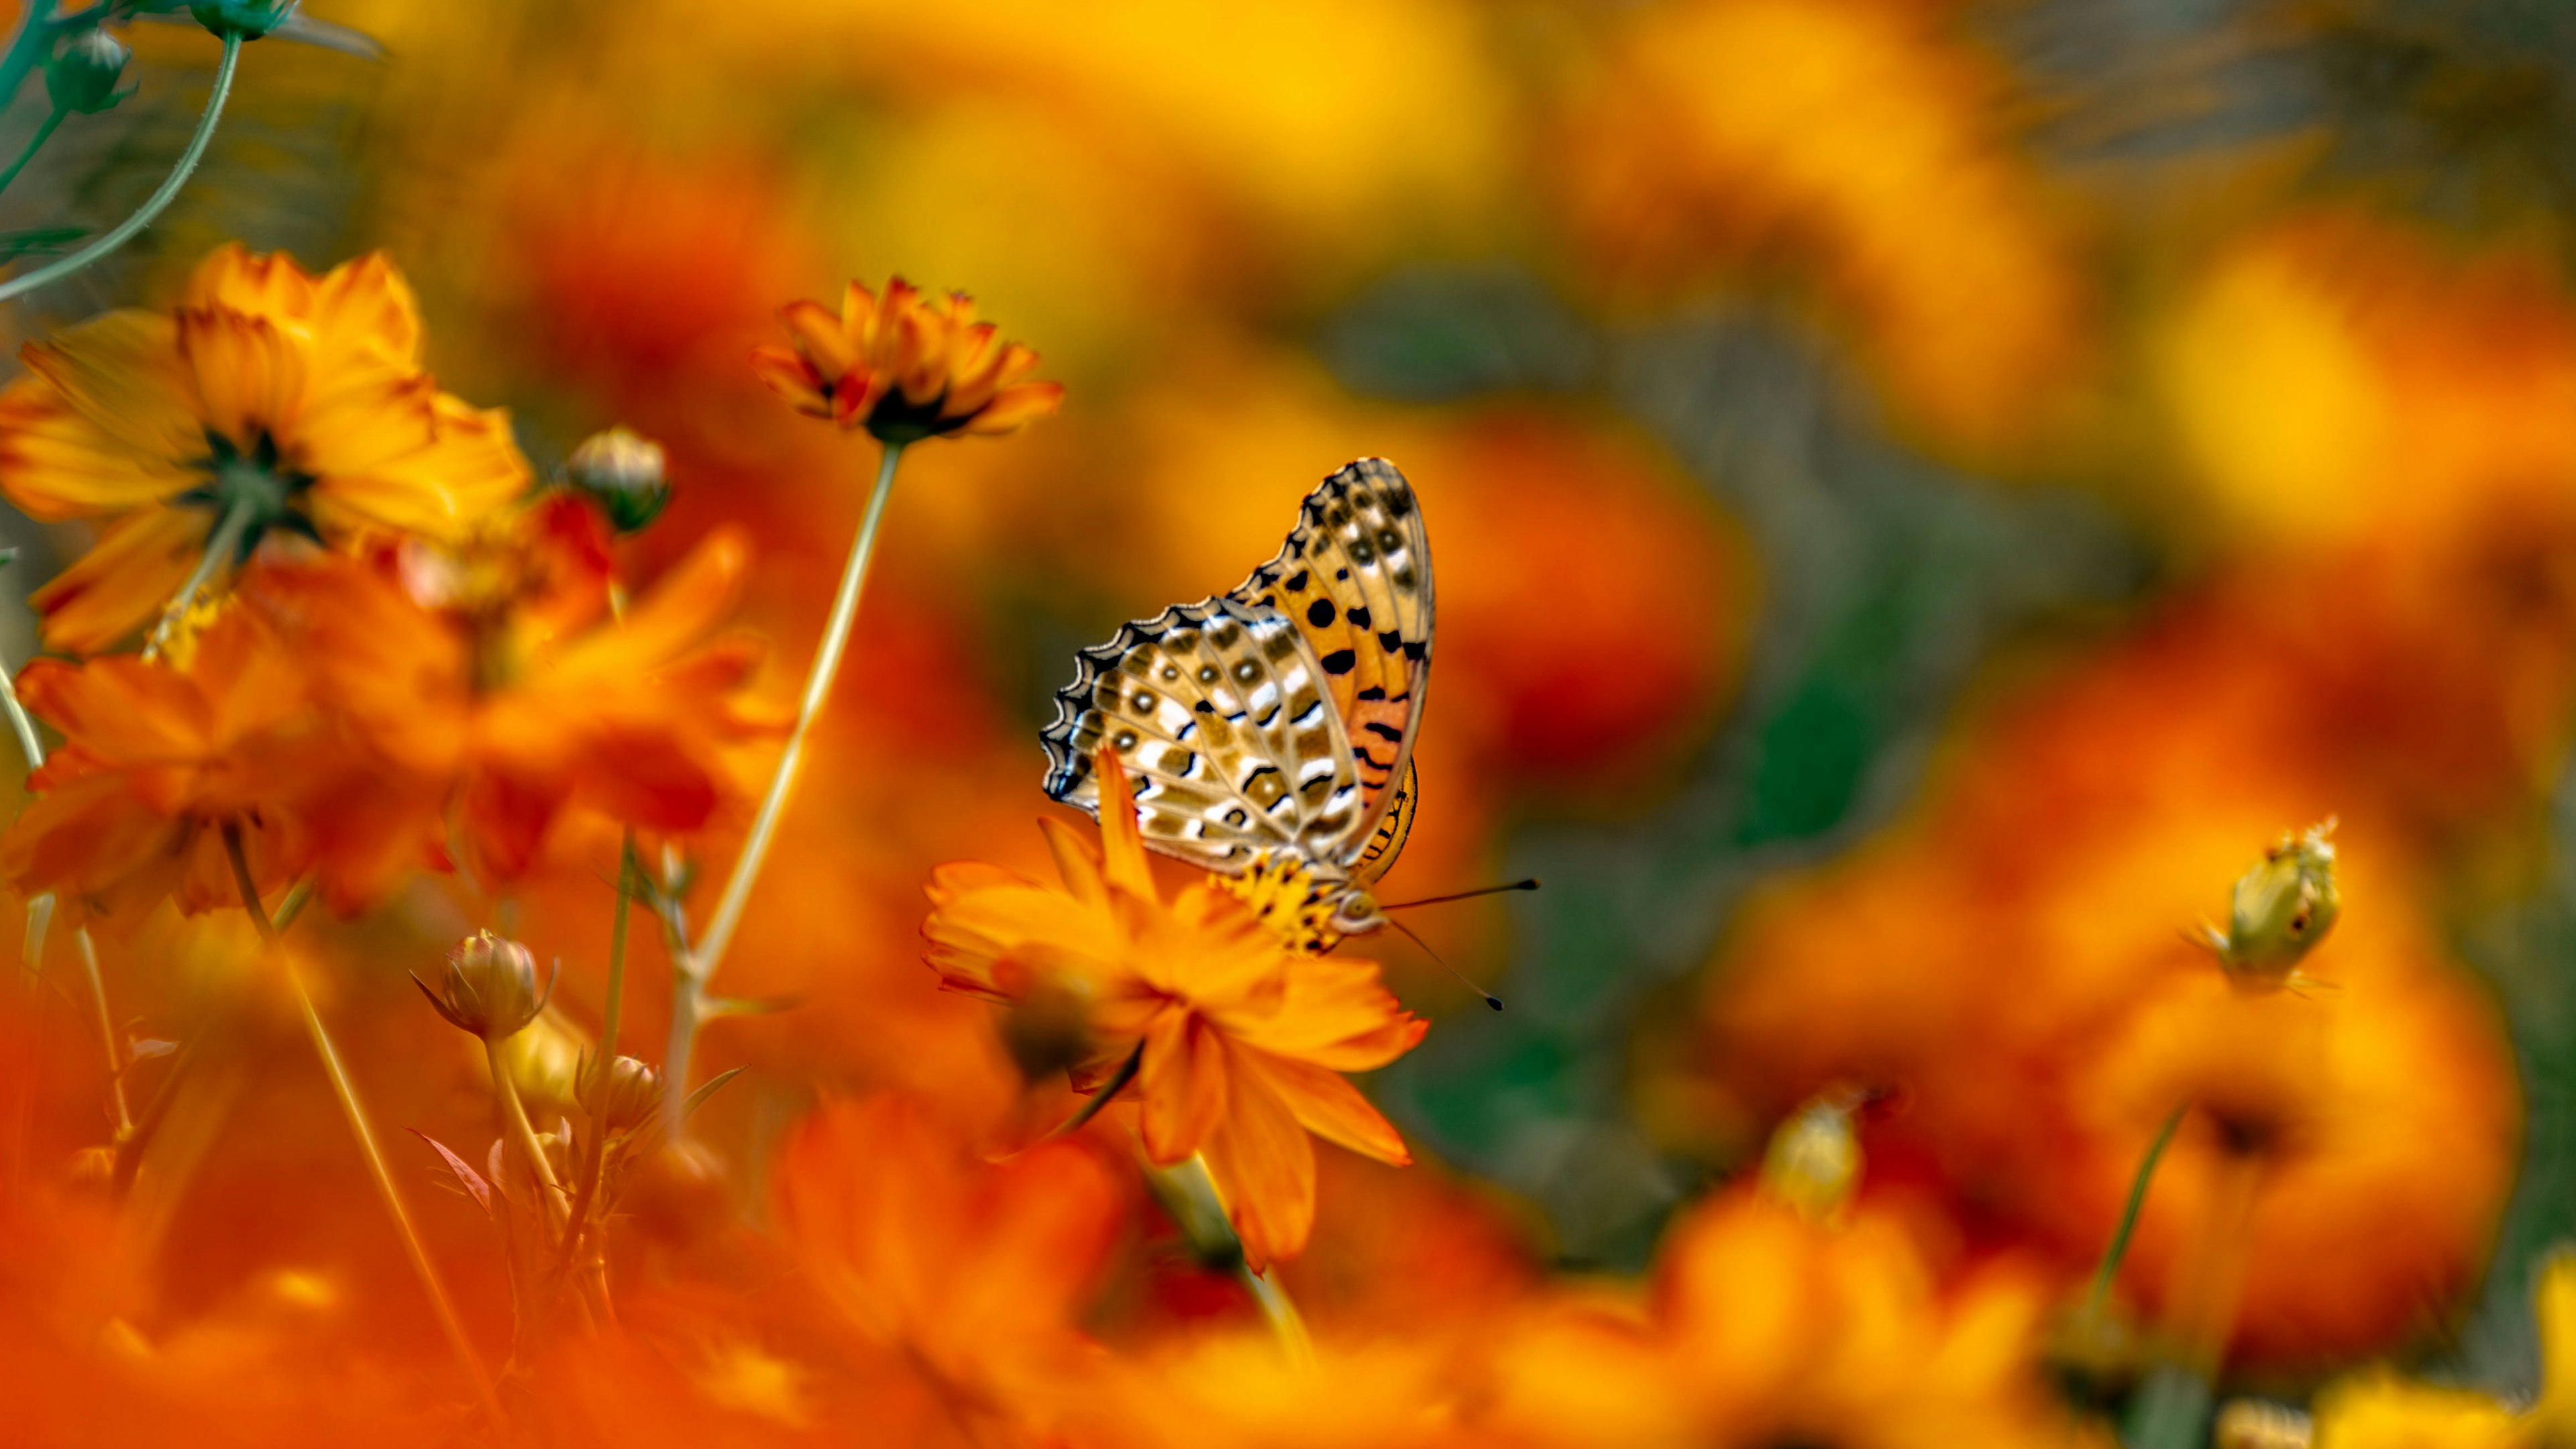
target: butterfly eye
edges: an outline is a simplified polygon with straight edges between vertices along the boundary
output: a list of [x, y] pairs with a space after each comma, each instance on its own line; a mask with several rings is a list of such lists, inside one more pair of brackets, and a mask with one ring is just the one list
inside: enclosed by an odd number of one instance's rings
[[2304, 933], [2309, 924], [2310, 918], [2309, 913], [2303, 909], [2292, 917], [2287, 925], [2288, 932], [2294, 936]]

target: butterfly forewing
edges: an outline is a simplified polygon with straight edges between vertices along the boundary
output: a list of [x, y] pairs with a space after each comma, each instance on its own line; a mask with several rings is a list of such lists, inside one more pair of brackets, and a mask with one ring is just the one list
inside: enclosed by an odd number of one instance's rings
[[1042, 734], [1050, 755], [1049, 795], [1097, 813], [1099, 801], [1090, 756], [1104, 739], [1116, 749], [1131, 776], [1141, 832], [1149, 846], [1214, 869], [1235, 872], [1264, 849], [1332, 860], [1355, 833], [1360, 793], [1351, 749], [1310, 648], [1280, 613], [1220, 597], [1124, 626], [1110, 643], [1082, 651], [1077, 680], [1058, 694], [1059, 718]]
[[[1399, 784], [1408, 778], [1412, 747], [1424, 703], [1432, 640], [1434, 590], [1425, 524], [1413, 489], [1393, 464], [1372, 457], [1345, 466], [1310, 494], [1277, 559], [1257, 570], [1229, 598], [1284, 614], [1304, 638], [1320, 668], [1353, 749], [1361, 804], [1358, 825], [1338, 859], [1348, 866], [1374, 845], [1373, 835], [1393, 811]], [[1393, 847], [1378, 852], [1391, 866]]]
[[1370, 887], [1393, 866], [1407, 839], [1420, 802], [1417, 769], [1409, 760], [1389, 805], [1350, 868], [1352, 882], [1364, 888]]

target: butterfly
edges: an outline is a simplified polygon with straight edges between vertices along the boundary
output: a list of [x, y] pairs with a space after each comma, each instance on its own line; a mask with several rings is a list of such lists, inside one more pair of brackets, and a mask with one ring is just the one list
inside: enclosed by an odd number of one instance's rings
[[1307, 496], [1279, 554], [1231, 592], [1124, 625], [1110, 641], [1079, 652], [1075, 680], [1056, 694], [1057, 717], [1041, 734], [1050, 762], [1044, 786], [1050, 798], [1099, 814], [1093, 753], [1105, 740], [1128, 772], [1143, 841], [1149, 848], [1232, 877], [1251, 890], [1291, 897], [1312, 948], [1386, 923], [1370, 888], [1395, 863], [1419, 802], [1413, 758], [1432, 652], [1434, 593], [1427, 534], [1417, 495], [1394, 464], [1367, 457], [1337, 470]]

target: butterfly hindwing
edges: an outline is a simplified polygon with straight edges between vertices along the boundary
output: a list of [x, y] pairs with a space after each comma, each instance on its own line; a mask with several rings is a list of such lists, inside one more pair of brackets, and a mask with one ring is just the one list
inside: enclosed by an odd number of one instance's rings
[[1042, 735], [1052, 762], [1045, 787], [1051, 797], [1098, 813], [1097, 784], [1089, 757], [1105, 738], [1117, 750], [1132, 779], [1142, 836], [1155, 849], [1228, 873], [1242, 870], [1260, 850], [1291, 852], [1313, 859], [1334, 859], [1356, 832], [1361, 793], [1352, 751], [1310, 648], [1283, 615], [1218, 597], [1124, 626], [1110, 642], [1081, 652], [1076, 681], [1058, 694], [1058, 718]]
[[[1373, 831], [1393, 813], [1400, 784], [1409, 778], [1411, 753], [1426, 693], [1435, 600], [1427, 533], [1417, 498], [1404, 476], [1384, 459], [1358, 459], [1326, 479], [1303, 503], [1300, 518], [1275, 560], [1257, 570], [1229, 598], [1283, 614], [1302, 635], [1323, 675], [1353, 750], [1360, 792], [1360, 823], [1339, 857], [1345, 866], [1360, 858]], [[1378, 851], [1392, 864], [1392, 849]]]
[[1363, 888], [1370, 887], [1390, 869], [1406, 843], [1420, 802], [1417, 766], [1409, 760], [1389, 805], [1350, 869], [1352, 882]]

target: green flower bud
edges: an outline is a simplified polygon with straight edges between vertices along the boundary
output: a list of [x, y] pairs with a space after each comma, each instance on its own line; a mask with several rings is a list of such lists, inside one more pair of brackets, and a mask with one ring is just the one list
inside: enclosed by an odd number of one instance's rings
[[586, 1081], [581, 1104], [609, 1134], [626, 1132], [653, 1120], [659, 1112], [663, 1089], [662, 1078], [654, 1068], [634, 1057], [620, 1055]]
[[54, 55], [46, 67], [45, 81], [50, 101], [59, 112], [94, 114], [113, 108], [129, 92], [118, 87], [132, 53], [128, 45], [102, 27], [92, 26], [69, 39]]
[[482, 930], [450, 952], [437, 990], [413, 976], [416, 983], [445, 1021], [488, 1042], [504, 1041], [529, 1025], [540, 1014], [552, 992], [552, 979], [540, 994], [532, 952], [525, 946]]
[[573, 485], [599, 502], [614, 527], [623, 534], [639, 531], [658, 517], [669, 499], [663, 447], [620, 426], [593, 435], [582, 442], [567, 459], [566, 472]]
[[294, 14], [300, 0], [190, 0], [189, 13], [200, 25], [221, 38], [239, 37], [244, 40], [256, 40], [284, 25]]
[[2340, 914], [2335, 849], [2329, 838], [2337, 822], [2330, 818], [2304, 831], [2285, 833], [2260, 862], [2240, 877], [2233, 887], [2229, 927], [2223, 932], [2204, 925], [2204, 937], [2231, 976], [2248, 987], [2275, 988], [2289, 983], [2298, 965], [2331, 930]]

